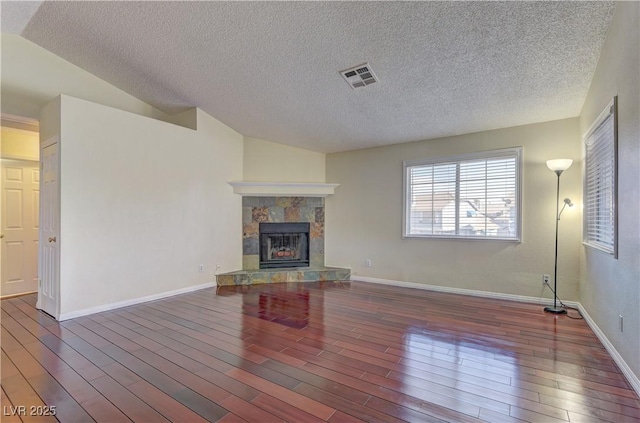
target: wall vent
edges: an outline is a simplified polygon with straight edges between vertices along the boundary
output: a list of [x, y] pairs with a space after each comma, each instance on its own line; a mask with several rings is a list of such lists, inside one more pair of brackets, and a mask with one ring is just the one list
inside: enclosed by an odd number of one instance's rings
[[378, 82], [378, 80], [373, 71], [368, 63], [365, 63], [339, 72], [344, 78], [349, 85], [353, 88], [360, 88]]

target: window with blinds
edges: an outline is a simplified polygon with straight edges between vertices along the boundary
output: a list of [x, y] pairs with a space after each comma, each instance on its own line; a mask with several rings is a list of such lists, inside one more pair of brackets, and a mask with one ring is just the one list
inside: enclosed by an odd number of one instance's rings
[[493, 239], [519, 241], [521, 232], [520, 187], [521, 162], [522, 148], [511, 148], [467, 155], [430, 160], [404, 161], [404, 210], [403, 237]]
[[617, 256], [617, 214], [616, 210], [617, 198], [617, 102], [615, 97], [596, 120], [584, 137], [585, 149], [584, 200], [584, 244]]

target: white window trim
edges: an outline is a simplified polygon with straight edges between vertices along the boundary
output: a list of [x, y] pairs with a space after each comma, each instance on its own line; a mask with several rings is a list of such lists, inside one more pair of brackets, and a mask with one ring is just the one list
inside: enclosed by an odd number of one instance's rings
[[[615, 96], [598, 116], [582, 137], [583, 143], [583, 187], [584, 205], [585, 209], [583, 213], [583, 245], [590, 248], [606, 253], [616, 259], [618, 258], [618, 155], [618, 137], [617, 96]], [[588, 214], [586, 208], [588, 207], [587, 176], [586, 147], [586, 141], [603, 123], [610, 115], [613, 115], [613, 150], [614, 161], [613, 170], [613, 248], [606, 248], [599, 244], [591, 242], [587, 239], [588, 235]]]
[[[486, 241], [502, 241], [522, 243], [522, 185], [523, 163], [523, 147], [512, 147], [503, 149], [491, 150], [444, 157], [437, 157], [425, 159], [411, 160], [407, 160], [403, 161], [403, 201], [402, 224], [402, 239], [410, 238], [435, 239]], [[408, 190], [409, 186], [409, 170], [411, 166], [429, 165], [449, 163], [478, 159], [488, 159], [515, 156], [517, 157], [516, 179], [517, 211], [517, 231], [516, 236], [511, 238], [499, 237], [467, 237], [458, 235], [454, 236], [423, 234], [410, 234], [408, 230], [410, 207], [407, 205], [410, 200]], [[456, 209], [458, 206], [458, 202], [456, 198]]]

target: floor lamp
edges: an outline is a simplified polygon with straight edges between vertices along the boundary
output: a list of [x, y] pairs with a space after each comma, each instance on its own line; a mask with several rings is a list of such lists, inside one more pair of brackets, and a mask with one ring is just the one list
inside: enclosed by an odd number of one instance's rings
[[566, 206], [573, 206], [573, 204], [569, 198], [564, 198], [564, 204], [561, 210], [559, 208], [559, 204], [560, 175], [572, 165], [572, 159], [554, 159], [546, 162], [548, 168], [556, 173], [557, 177], [557, 187], [556, 210], [555, 244], [554, 284], [553, 292], [554, 294], [554, 300], [553, 307], [549, 306], [544, 308], [544, 311], [557, 314], [563, 314], [567, 312], [565, 308], [557, 305], [558, 298], [557, 295], [557, 279], [558, 257], [558, 229], [560, 217]]

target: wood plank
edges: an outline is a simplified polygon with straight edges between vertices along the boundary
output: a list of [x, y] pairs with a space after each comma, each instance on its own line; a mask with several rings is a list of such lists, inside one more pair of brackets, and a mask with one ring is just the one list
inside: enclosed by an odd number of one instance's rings
[[424, 381], [418, 385], [408, 384], [403, 381], [392, 380], [375, 375], [366, 373], [361, 379], [379, 386], [418, 398], [424, 401], [428, 401], [436, 403], [436, 398], [440, 398], [441, 405], [445, 406], [450, 401], [444, 397], [448, 397], [456, 401], [462, 401], [480, 408], [485, 408], [493, 410], [506, 415], [509, 415], [509, 405], [505, 398], [507, 396], [501, 396], [499, 401], [488, 397], [466, 392], [460, 390], [435, 383]]
[[327, 420], [336, 410], [311, 399], [284, 388], [274, 383], [256, 376], [250, 373], [240, 369], [231, 369], [226, 374], [260, 391], [274, 396], [287, 403], [304, 410], [320, 419]]
[[40, 397], [31, 386], [26, 378], [21, 374], [10, 377], [3, 378], [2, 387], [8, 398], [13, 405], [20, 408], [15, 413], [11, 412], [9, 414], [16, 414], [25, 422], [30, 422], [34, 421], [41, 422], [57, 422], [56, 418], [52, 416], [35, 416], [30, 413], [31, 407], [42, 408], [48, 406]]
[[119, 384], [109, 376], [105, 376], [92, 380], [91, 383], [96, 390], [97, 390], [124, 413], [134, 421], [143, 421], [164, 422], [169, 421], [148, 405]]
[[196, 392], [188, 388], [183, 389], [172, 394], [172, 397], [179, 402], [204, 418], [209, 421], [217, 421], [227, 415], [228, 411], [222, 407], [217, 403], [210, 400]]
[[17, 349], [21, 349], [23, 344], [22, 344], [12, 336], [10, 332], [3, 326], [1, 329], [0, 342], [0, 346], [1, 344], [3, 350], [8, 351], [16, 350]]
[[79, 374], [88, 381], [104, 376], [105, 374], [99, 367], [92, 362], [56, 336], [51, 334], [40, 338], [40, 342], [47, 347], [53, 352], [70, 367], [74, 369]]
[[[348, 415], [355, 416], [365, 421], [388, 422], [397, 422], [401, 420], [382, 412], [367, 407], [363, 404], [351, 401], [348, 396], [340, 396], [320, 389], [314, 386], [303, 383], [295, 388], [295, 391], [307, 397], [313, 398], [319, 402], [336, 409]], [[370, 396], [366, 396], [368, 401]], [[333, 415], [330, 419], [334, 419]]]
[[232, 413], [228, 413], [218, 420], [217, 419], [217, 423], [247, 423], [247, 421], [236, 415]]
[[24, 344], [24, 350], [28, 351], [45, 370], [52, 374], [72, 369], [72, 368], [63, 361], [55, 354], [45, 346], [38, 342]]
[[2, 409], [2, 421], [5, 423], [18, 423], [22, 421], [15, 411], [17, 410], [16, 405], [13, 404], [8, 397], [3, 388], [2, 387], [0, 394], [0, 406]]
[[[302, 382], [299, 386], [306, 384], [310, 385], [339, 397], [347, 398], [352, 402], [363, 405], [368, 401], [370, 395], [347, 386], [314, 374], [301, 369], [288, 367], [278, 362], [269, 360], [262, 365], [268, 367], [279, 372], [288, 374]], [[297, 392], [298, 387], [294, 388]]]
[[240, 398], [234, 396], [230, 396], [221, 402], [222, 406], [234, 414], [250, 422], [266, 422], [279, 420], [277, 417], [252, 403], [245, 401]]
[[20, 371], [18, 369], [11, 360], [6, 354], [3, 349], [1, 352], [1, 356], [0, 365], [1, 363], [0, 372], [0, 376], [3, 381], [5, 378], [9, 378], [11, 377], [20, 375]]
[[72, 369], [63, 371], [52, 374], [52, 376], [76, 401], [81, 404], [100, 395], [100, 393], [89, 383], [76, 372]]
[[23, 377], [27, 379], [47, 373], [47, 370], [39, 364], [37, 360], [30, 355], [27, 350], [23, 348], [23, 349], [8, 351], [5, 352], [7, 356], [19, 371]]
[[101, 395], [97, 395], [82, 402], [81, 405], [91, 416], [96, 422], [127, 422], [132, 420], [121, 411], [107, 398]]
[[399, 405], [393, 402], [376, 397], [371, 397], [369, 401], [366, 404], [367, 407], [389, 414], [401, 420], [411, 422], [419, 422], [442, 423], [447, 421], [436, 417], [412, 408]]
[[[217, 421], [225, 422], [292, 421], [345, 423], [363, 421], [394, 422], [406, 421], [505, 422], [640, 422], [640, 399], [584, 321], [549, 315], [536, 305], [355, 282], [335, 284], [329, 283], [278, 284], [208, 289], [58, 323], [35, 308], [35, 294], [0, 301], [1, 324], [2, 406], [58, 404], [62, 421]], [[260, 307], [259, 296], [291, 298], [291, 291], [310, 299], [304, 308], [291, 303], [290, 315], [272, 319]], [[306, 325], [287, 325], [292, 320]]]
[[186, 406], [144, 380], [139, 381], [127, 386], [127, 388], [138, 397], [169, 420], [177, 422], [191, 422], [196, 423], [200, 422], [205, 423], [206, 419], [196, 413]]
[[294, 422], [316, 423], [320, 423], [324, 421], [308, 413], [304, 410], [293, 406], [272, 396], [261, 393], [261, 394], [251, 401], [252, 404], [285, 421]]
[[[36, 393], [42, 398], [43, 402], [49, 406], [55, 406], [55, 417], [61, 421], [78, 422], [93, 422], [94, 420], [78, 403], [49, 373], [29, 378], [29, 383]], [[46, 408], [40, 411], [53, 412], [51, 408]]]

